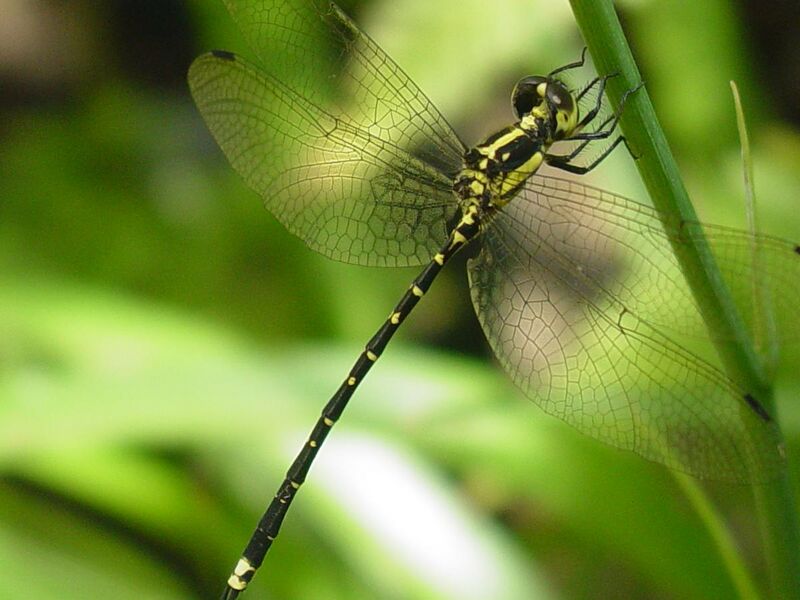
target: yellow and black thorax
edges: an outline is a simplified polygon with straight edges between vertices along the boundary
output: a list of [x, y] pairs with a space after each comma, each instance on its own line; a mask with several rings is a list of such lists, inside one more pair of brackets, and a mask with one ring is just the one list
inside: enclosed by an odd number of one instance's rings
[[498, 131], [464, 153], [462, 169], [454, 180], [453, 191], [465, 207], [476, 204], [481, 212], [501, 208], [515, 196], [528, 178], [535, 173], [546, 158], [548, 149], [554, 142], [567, 138], [577, 130], [578, 118], [577, 104], [571, 92], [559, 81], [549, 77], [533, 76], [522, 79], [515, 87], [512, 96], [512, 106], [519, 121]]

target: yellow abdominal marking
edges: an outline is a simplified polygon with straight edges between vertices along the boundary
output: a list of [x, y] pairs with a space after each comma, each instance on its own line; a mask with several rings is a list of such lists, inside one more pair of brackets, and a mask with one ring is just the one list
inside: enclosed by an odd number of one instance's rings
[[255, 570], [246, 558], [241, 558], [238, 562], [233, 572], [236, 576], [244, 576], [249, 572]]
[[237, 563], [232, 574], [227, 581], [227, 585], [234, 590], [241, 591], [247, 587], [248, 582], [243, 579], [243, 577], [250, 573], [255, 571], [251, 564], [245, 558], [241, 558]]
[[453, 241], [451, 245], [452, 246], [465, 244], [467, 241], [466, 237], [458, 231], [457, 230], [453, 232]]

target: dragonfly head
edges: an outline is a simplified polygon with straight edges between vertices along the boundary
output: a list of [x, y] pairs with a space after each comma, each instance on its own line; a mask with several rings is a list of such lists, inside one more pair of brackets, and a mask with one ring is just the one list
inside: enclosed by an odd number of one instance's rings
[[573, 95], [564, 84], [552, 77], [538, 76], [531, 76], [521, 79], [515, 86], [512, 95], [512, 105], [515, 115], [520, 121], [522, 126], [539, 127], [538, 123], [546, 123], [549, 127], [549, 142], [565, 139], [576, 131], [578, 120], [578, 105]]

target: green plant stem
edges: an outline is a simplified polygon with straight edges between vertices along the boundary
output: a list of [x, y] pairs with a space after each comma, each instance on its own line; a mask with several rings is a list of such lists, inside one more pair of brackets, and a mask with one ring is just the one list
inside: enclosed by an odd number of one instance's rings
[[753, 164], [751, 156], [749, 139], [744, 112], [736, 83], [732, 80], [730, 83], [737, 119], [741, 150], [745, 199], [745, 210], [748, 226], [748, 233], [752, 235], [751, 254], [754, 275], [751, 286], [753, 313], [751, 321], [754, 325], [753, 342], [758, 350], [760, 356], [765, 357], [765, 364], [768, 372], [774, 369], [779, 357], [779, 346], [776, 325], [769, 310], [769, 282], [763, 280], [764, 270], [763, 257], [755, 237], [759, 229], [757, 219]]
[[[707, 324], [725, 369], [731, 377], [751, 393], [777, 418], [770, 381], [715, 262], [711, 250], [697, 228], [680, 243], [673, 239], [673, 248]], [[694, 227], [697, 219], [646, 90], [642, 88], [628, 98], [620, 124], [632, 150], [638, 158], [636, 164], [653, 202], [665, 223]], [[800, 599], [800, 536], [792, 489], [786, 472], [772, 483], [755, 487], [756, 503], [773, 586], [771, 597]], [[569, 0], [599, 73], [620, 73], [609, 84], [607, 90], [612, 103], [617, 106], [624, 91], [635, 87], [642, 81], [618, 19], [610, 0]]]
[[708, 496], [702, 489], [696, 480], [685, 474], [676, 472], [673, 477], [703, 522], [717, 549], [735, 588], [741, 600], [759, 600], [763, 596], [759, 594], [741, 555], [737, 550], [737, 545], [721, 514], [715, 509]]

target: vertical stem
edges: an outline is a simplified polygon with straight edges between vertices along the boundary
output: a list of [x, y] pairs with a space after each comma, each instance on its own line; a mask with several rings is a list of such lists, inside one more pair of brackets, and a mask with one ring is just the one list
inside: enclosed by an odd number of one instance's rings
[[691, 477], [682, 473], [675, 473], [674, 478], [704, 524], [718, 551], [740, 600], [761, 600], [762, 596], [757, 589], [750, 573], [741, 555], [737, 550], [736, 542], [731, 532], [727, 527], [722, 516], [713, 506], [708, 496], [702, 489], [699, 483]]
[[[777, 417], [768, 376], [717, 267], [710, 249], [698, 230], [681, 244], [673, 243], [673, 248], [706, 322], [728, 375], [755, 396], [773, 417]], [[679, 223], [691, 226], [697, 219], [646, 90], [642, 88], [627, 99], [621, 125], [630, 146], [638, 158], [636, 164], [653, 202], [665, 223]], [[771, 597], [800, 599], [800, 535], [792, 488], [786, 471], [778, 479], [768, 485], [760, 485], [755, 488], [756, 502], [773, 585]], [[623, 92], [640, 84], [641, 78], [612, 4], [611, 0], [569, 0], [599, 73], [620, 73], [609, 83], [608, 94], [614, 105], [618, 105]]]
[[754, 325], [753, 342], [760, 355], [765, 357], [765, 365], [768, 372], [772, 371], [779, 358], [779, 347], [776, 326], [771, 309], [769, 282], [764, 280], [764, 266], [761, 248], [758, 244], [755, 236], [758, 231], [753, 168], [750, 150], [749, 136], [747, 130], [744, 112], [736, 83], [730, 82], [737, 118], [737, 125], [740, 139], [745, 197], [745, 210], [748, 226], [752, 241], [750, 250], [754, 276], [751, 284], [752, 306], [753, 313], [751, 320]]

